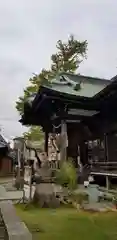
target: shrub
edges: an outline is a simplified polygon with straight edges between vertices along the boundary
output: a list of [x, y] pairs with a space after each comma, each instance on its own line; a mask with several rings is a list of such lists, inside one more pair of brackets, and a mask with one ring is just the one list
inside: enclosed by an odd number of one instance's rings
[[60, 170], [58, 170], [58, 172], [56, 174], [56, 182], [64, 187], [66, 187], [71, 190], [75, 189], [77, 185], [77, 175], [76, 170], [73, 164], [69, 161], [66, 162], [66, 161], [62, 163]]
[[73, 201], [79, 204], [80, 205], [82, 205], [83, 202], [86, 202], [86, 204], [89, 200], [89, 195], [87, 193], [83, 192], [78, 192], [80, 193], [72, 193], [70, 197], [72, 200]]
[[76, 208], [79, 209], [83, 207], [83, 203], [89, 203], [89, 195], [87, 193], [83, 192], [76, 193], [72, 192], [69, 196], [69, 200], [70, 200], [72, 205]]
[[113, 202], [117, 207], [117, 195], [116, 193], [113, 197]]

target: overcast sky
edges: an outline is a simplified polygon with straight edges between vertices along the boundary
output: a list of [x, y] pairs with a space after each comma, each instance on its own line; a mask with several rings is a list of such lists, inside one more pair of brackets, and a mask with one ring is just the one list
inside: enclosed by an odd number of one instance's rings
[[20, 135], [24, 129], [18, 122], [19, 117], [15, 109], [15, 101], [23, 92], [23, 88], [28, 84], [28, 80], [34, 72], [39, 72], [43, 68], [48, 67], [50, 62], [50, 55], [56, 51], [56, 43], [58, 39], [66, 40], [69, 34], [73, 33], [77, 39], [82, 40], [88, 39], [88, 59], [84, 61], [79, 70], [82, 74], [106, 78], [110, 78], [116, 74], [117, 70], [117, 0], [42, 0], [44, 1], [36, 0], [0, 0], [0, 84], [0, 124], [6, 137]]

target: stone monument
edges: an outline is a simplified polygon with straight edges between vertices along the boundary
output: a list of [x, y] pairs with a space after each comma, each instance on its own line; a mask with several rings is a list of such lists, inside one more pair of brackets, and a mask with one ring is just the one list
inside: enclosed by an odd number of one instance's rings
[[36, 188], [33, 200], [33, 202], [37, 204], [41, 207], [55, 208], [59, 207], [60, 203], [58, 199], [56, 197], [52, 181], [52, 174], [51, 170], [48, 165], [48, 160], [46, 160], [42, 163], [41, 167], [36, 174], [36, 179], [35, 177], [36, 184]]

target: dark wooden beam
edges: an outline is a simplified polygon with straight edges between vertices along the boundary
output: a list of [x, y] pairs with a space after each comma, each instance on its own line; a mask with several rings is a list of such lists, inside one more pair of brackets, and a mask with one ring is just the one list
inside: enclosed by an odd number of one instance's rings
[[45, 133], [45, 143], [44, 150], [46, 153], [48, 157], [48, 139], [49, 135], [47, 130]]

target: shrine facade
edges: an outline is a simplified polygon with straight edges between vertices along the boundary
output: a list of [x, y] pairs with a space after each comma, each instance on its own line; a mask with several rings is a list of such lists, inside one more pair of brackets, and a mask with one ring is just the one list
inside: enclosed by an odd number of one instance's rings
[[75, 75], [67, 73], [61, 73], [49, 82], [44, 80], [44, 84], [39, 87], [39, 91], [29, 98], [24, 105], [24, 113], [20, 121], [23, 125], [40, 125], [45, 133], [45, 150], [48, 155], [48, 137], [49, 133], [60, 134], [61, 140], [59, 145], [60, 155], [60, 159], [64, 160], [71, 156], [76, 167], [78, 166], [78, 157], [80, 157], [80, 161], [84, 167], [87, 164], [92, 167], [92, 172], [94, 175], [94, 171], [99, 172], [103, 169], [103, 172], [109, 173], [109, 171], [117, 172], [117, 154], [116, 156], [117, 148], [117, 76], [109, 80], [90, 77], [79, 75]]

